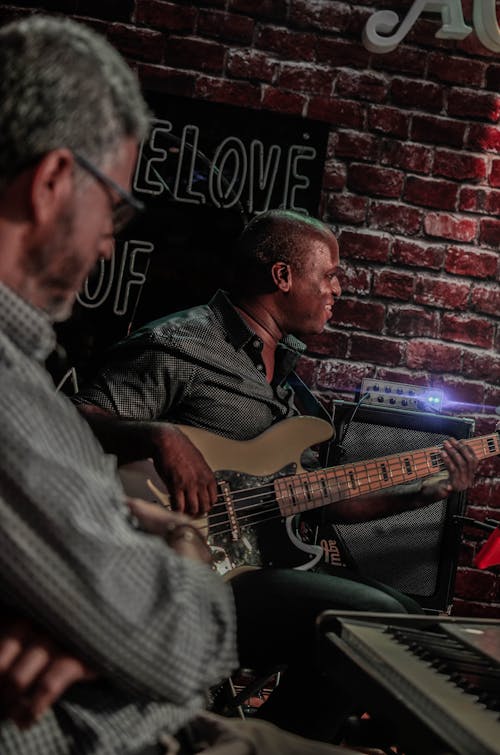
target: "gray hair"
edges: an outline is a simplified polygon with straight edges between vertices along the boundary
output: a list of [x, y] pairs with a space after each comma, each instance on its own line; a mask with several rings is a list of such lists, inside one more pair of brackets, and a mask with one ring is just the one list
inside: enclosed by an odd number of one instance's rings
[[123, 138], [132, 137], [139, 141], [146, 135], [149, 124], [149, 115], [135, 75], [120, 55], [105, 39], [86, 27], [68, 19], [36, 15], [9, 24], [0, 29], [0, 191], [24, 169], [53, 149], [64, 147], [74, 150], [99, 163], [105, 162]]

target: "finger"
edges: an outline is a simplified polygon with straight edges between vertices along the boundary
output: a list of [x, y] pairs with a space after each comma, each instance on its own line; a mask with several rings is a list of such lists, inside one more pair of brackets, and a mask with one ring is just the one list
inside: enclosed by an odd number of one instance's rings
[[213, 475], [208, 484], [208, 491], [209, 501], [210, 507], [217, 503], [218, 493], [217, 480]]
[[156, 504], [146, 502], [140, 499], [130, 499], [128, 503], [131, 513], [137, 518], [143, 529], [152, 534], [163, 536], [169, 524], [178, 524], [189, 523], [189, 518], [183, 514], [167, 510]]
[[31, 697], [31, 708], [33, 719], [36, 720], [40, 718], [43, 713], [57, 701], [71, 685], [77, 682], [95, 678], [96, 674], [81, 661], [78, 659], [67, 656], [63, 656], [52, 663], [37, 684], [34, 692]]
[[189, 516], [194, 517], [199, 516], [201, 508], [200, 496], [199, 494], [200, 492], [197, 485], [194, 485], [186, 489], [185, 498], [185, 511]]
[[210, 493], [208, 487], [201, 487], [199, 491], [199, 498], [198, 496], [199, 504], [199, 514], [200, 516], [207, 513], [211, 507]]
[[29, 691], [32, 686], [47, 667], [51, 657], [51, 652], [48, 643], [41, 641], [37, 641], [36, 645], [25, 648], [21, 654], [12, 665], [4, 684], [15, 695], [21, 695]]
[[31, 634], [31, 629], [28, 623], [23, 620], [17, 620], [2, 627], [2, 636], [0, 640], [0, 674], [4, 673], [9, 669], [16, 659], [21, 653]]

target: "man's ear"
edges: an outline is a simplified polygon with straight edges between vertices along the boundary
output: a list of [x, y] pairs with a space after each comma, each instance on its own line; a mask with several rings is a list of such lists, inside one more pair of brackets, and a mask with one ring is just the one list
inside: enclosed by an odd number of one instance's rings
[[284, 292], [288, 292], [290, 290], [292, 281], [292, 273], [290, 265], [281, 261], [279, 261], [274, 263], [271, 269], [272, 277], [275, 284], [278, 289]]
[[34, 170], [31, 182], [30, 193], [32, 216], [34, 223], [44, 225], [51, 222], [59, 216], [61, 208], [65, 206], [68, 200], [72, 195], [74, 187], [73, 171], [74, 167], [74, 159], [71, 151], [65, 148], [61, 148], [47, 153], [40, 161]]

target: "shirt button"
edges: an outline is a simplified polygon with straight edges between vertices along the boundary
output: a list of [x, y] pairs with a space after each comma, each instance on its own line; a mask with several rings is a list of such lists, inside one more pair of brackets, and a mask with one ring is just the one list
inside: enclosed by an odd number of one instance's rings
[[258, 371], [263, 371], [264, 367], [260, 362], [256, 367]]
[[255, 339], [252, 344], [255, 349], [259, 349], [261, 348], [261, 344], [260, 340], [256, 339]]

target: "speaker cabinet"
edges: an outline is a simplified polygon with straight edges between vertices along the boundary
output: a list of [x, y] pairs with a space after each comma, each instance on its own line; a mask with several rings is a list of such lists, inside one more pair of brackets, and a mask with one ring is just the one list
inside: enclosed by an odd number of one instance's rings
[[[454, 493], [447, 498], [419, 509], [400, 513], [369, 522], [334, 526], [361, 574], [385, 583], [412, 597], [425, 609], [447, 611], [451, 605], [460, 543], [461, 528], [453, 517], [462, 514], [465, 507], [465, 493]], [[336, 443], [341, 445], [335, 448], [338, 463], [346, 463], [439, 445], [447, 437], [470, 438], [474, 429], [474, 421], [467, 419], [383, 407], [358, 405], [348, 402], [336, 402], [335, 409]]]

